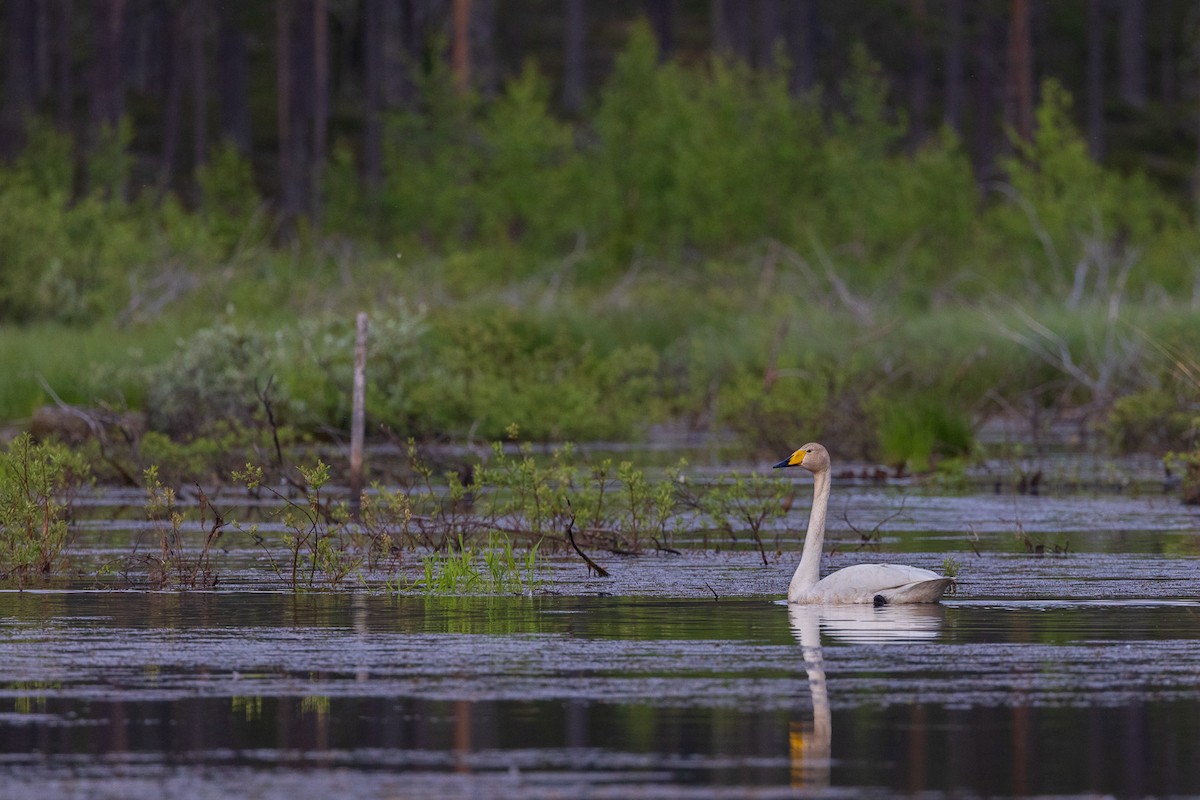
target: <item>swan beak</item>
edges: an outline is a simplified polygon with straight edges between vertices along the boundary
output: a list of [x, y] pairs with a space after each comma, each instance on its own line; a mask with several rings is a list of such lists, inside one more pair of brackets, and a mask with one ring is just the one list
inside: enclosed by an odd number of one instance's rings
[[805, 449], [799, 449], [790, 454], [788, 457], [775, 464], [773, 468], [777, 469], [798, 466], [803, 466], [803, 463], [809, 451]]

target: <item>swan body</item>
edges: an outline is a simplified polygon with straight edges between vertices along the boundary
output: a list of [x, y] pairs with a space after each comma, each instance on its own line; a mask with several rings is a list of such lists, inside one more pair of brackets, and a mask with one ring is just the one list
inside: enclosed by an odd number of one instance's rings
[[825, 447], [816, 443], [808, 443], [777, 464], [774, 468], [801, 467], [814, 475], [814, 499], [800, 563], [790, 583], [787, 596], [789, 604], [849, 604], [870, 603], [876, 605], [939, 602], [953, 580], [926, 569], [896, 564], [863, 564], [846, 567], [820, 579], [820, 566], [831, 482], [829, 457]]

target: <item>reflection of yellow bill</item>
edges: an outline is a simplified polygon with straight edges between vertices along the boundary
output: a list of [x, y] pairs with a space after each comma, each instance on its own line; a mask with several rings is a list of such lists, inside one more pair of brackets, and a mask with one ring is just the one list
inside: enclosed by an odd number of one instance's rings
[[815, 721], [789, 721], [789, 745], [791, 768], [791, 783], [792, 787], [825, 787], [829, 786], [830, 770], [830, 753], [828, 731], [817, 729], [821, 727]]
[[796, 787], [801, 787], [805, 785], [805, 766], [804, 749], [806, 737], [806, 733], [811, 733], [811, 730], [806, 732], [804, 723], [792, 721], [789, 725], [789, 746], [791, 769], [791, 786]]

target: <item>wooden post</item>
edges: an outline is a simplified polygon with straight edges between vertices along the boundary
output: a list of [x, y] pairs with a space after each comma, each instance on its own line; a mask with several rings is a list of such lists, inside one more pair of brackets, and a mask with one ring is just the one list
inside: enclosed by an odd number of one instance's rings
[[358, 519], [361, 507], [361, 497], [363, 486], [363, 459], [365, 412], [365, 368], [368, 327], [368, 316], [364, 311], [357, 314], [356, 327], [356, 339], [353, 381], [350, 466], [350, 510], [353, 518]]

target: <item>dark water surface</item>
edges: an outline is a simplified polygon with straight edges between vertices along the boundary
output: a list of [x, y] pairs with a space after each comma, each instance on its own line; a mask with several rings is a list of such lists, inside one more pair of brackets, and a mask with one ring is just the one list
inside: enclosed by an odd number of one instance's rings
[[952, 602], [932, 608], [790, 608], [764, 599], [490, 598], [439, 600], [342, 595], [78, 593], [0, 595], [3, 683], [0, 693], [0, 796], [158, 797], [359, 795], [589, 797], [785, 796], [814, 790], [991, 794], [1200, 794], [1200, 602]]
[[[920, 795], [1200, 795], [1200, 531], [1194, 514], [1162, 498], [923, 498], [911, 499], [874, 550], [856, 548], [852, 531], [834, 531], [827, 568], [888, 559], [937, 568], [948, 553], [961, 563], [959, 592], [939, 607], [790, 608], [778, 602], [795, 563], [797, 541], [788, 532], [767, 565], [747, 550], [603, 559], [614, 576], [594, 579], [573, 559], [555, 565], [546, 597], [398, 598], [366, 591], [299, 595], [261, 591], [235, 568], [216, 592], [155, 593], [87, 587], [0, 593], [0, 798], [419, 797], [641, 798]], [[897, 504], [896, 495], [867, 489], [854, 497], [853, 513], [878, 521]], [[124, 546], [130, 535], [98, 527], [82, 537], [84, 552], [102, 559], [108, 537]], [[1023, 539], [1070, 545], [1067, 554], [1030, 554]]]

